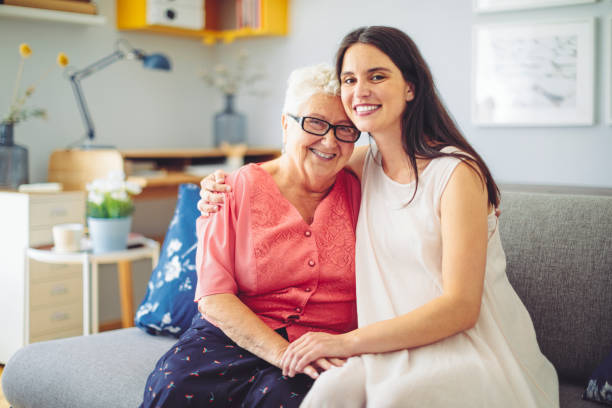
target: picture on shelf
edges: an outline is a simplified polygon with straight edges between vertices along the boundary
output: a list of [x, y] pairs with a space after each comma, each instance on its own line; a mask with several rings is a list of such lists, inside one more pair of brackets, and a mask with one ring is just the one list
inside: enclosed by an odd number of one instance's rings
[[561, 6], [594, 3], [598, 0], [473, 0], [473, 7], [474, 11], [480, 13], [515, 10], [540, 8]]
[[545, 126], [593, 125], [594, 73], [594, 19], [583, 20], [548, 23], [505, 24], [478, 26], [474, 28], [472, 114], [473, 122], [478, 125]]

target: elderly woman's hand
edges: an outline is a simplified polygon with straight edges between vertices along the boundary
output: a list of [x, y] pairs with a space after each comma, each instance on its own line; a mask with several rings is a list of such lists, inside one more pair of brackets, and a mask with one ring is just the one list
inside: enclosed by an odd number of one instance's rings
[[[331, 367], [331, 364], [340, 366], [344, 363], [344, 359], [350, 357], [348, 343], [348, 337], [345, 335], [335, 335], [319, 332], [309, 332], [304, 335], [289, 345], [282, 358], [281, 363], [281, 367], [285, 376], [293, 377], [298, 373], [303, 373], [305, 368], [314, 364], [321, 367], [325, 370]], [[321, 365], [322, 360], [324, 365], [329, 364], [327, 367]]]
[[201, 187], [200, 195], [201, 199], [198, 201], [197, 206], [203, 216], [208, 216], [209, 214], [218, 212], [221, 204], [224, 202], [224, 198], [223, 193], [231, 191], [231, 186], [224, 184], [226, 174], [223, 170], [218, 170], [200, 181]]

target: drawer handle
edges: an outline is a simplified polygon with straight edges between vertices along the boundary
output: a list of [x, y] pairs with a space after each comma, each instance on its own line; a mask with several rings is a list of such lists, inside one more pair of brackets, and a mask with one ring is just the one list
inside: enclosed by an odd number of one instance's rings
[[66, 216], [67, 214], [67, 210], [64, 208], [55, 208], [51, 210], [50, 215], [54, 217], [59, 217]]
[[68, 290], [67, 287], [62, 285], [59, 285], [52, 288], [50, 293], [54, 296], [67, 294]]
[[51, 316], [51, 320], [54, 321], [63, 321], [69, 319], [70, 316], [69, 313], [65, 312], [56, 312]]

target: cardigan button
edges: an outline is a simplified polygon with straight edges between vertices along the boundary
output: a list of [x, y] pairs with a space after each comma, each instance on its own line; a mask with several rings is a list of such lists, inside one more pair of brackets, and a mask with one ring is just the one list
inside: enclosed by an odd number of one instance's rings
[[306, 237], [310, 237], [312, 234], [310, 233], [312, 232], [308, 230], [307, 231], [306, 230], [304, 234]]
[[315, 265], [315, 261], [311, 259], [311, 260], [308, 261], [308, 265], [312, 267], [316, 266]]
[[300, 307], [296, 307], [295, 310], [296, 312], [301, 313], [302, 311], [302, 309]]
[[306, 293], [307, 292], [311, 292], [312, 290], [312, 289], [308, 287], [309, 288], [305, 288]]

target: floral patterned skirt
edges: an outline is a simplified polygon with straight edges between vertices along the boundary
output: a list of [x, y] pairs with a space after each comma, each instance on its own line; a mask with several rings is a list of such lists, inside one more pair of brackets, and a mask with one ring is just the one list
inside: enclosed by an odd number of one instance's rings
[[[302, 373], [293, 378], [283, 376], [281, 370], [238, 346], [219, 329], [198, 314], [194, 318], [190, 327], [172, 348], [161, 357], [146, 383], [142, 407], [294, 407], [298, 407], [314, 381]], [[277, 332], [287, 338], [286, 331], [280, 328]]]

